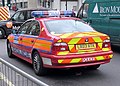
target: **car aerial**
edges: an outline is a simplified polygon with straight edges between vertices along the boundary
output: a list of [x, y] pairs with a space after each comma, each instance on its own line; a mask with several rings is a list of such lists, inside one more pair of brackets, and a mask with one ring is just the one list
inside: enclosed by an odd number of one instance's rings
[[40, 7], [42, 8], [27, 8], [19, 10], [13, 14], [13, 16], [9, 19], [5, 21], [0, 21], [0, 38], [4, 38], [8, 36], [11, 32], [12, 29], [18, 29], [22, 23], [29, 19], [34, 18], [31, 16], [31, 12], [34, 11], [40, 10], [41, 11], [46, 11], [51, 10], [53, 9], [46, 8]]
[[7, 41], [7, 49], [8, 55], [11, 59], [14, 55], [32, 64], [33, 64], [33, 68], [36, 74], [39, 75], [43, 75], [47, 72], [47, 68], [59, 68], [57, 69], [64, 68], [83, 67], [91, 68], [92, 69], [96, 69], [102, 64], [109, 63], [113, 55], [110, 44], [110, 37], [105, 34], [96, 31], [90, 26], [80, 19], [79, 18], [75, 18], [68, 16], [73, 12], [69, 11], [33, 11], [32, 14], [34, 16], [38, 18], [36, 18], [30, 19], [23, 23], [19, 29], [8, 36]]

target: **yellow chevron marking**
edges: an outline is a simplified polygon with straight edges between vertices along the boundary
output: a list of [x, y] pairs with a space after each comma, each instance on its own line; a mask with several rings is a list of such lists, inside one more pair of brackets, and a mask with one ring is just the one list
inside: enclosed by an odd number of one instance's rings
[[101, 38], [99, 37], [93, 37], [94, 41], [97, 42], [102, 42]]
[[70, 52], [74, 47], [74, 45], [69, 45]]
[[0, 17], [3, 21], [4, 19], [1, 15]]
[[62, 63], [64, 61], [62, 60], [58, 60], [58, 63]]
[[56, 55], [66, 55], [70, 52], [68, 51], [62, 51], [64, 52], [60, 52]]
[[[7, 16], [10, 16], [8, 14], [6, 14], [6, 11], [2, 7], [2, 10], [0, 10], [2, 12], [3, 15], [7, 15]], [[9, 13], [7, 12], [7, 13]], [[4, 11], [3, 10], [4, 10]], [[5, 11], [5, 12], [4, 12]]]
[[70, 63], [76, 63], [80, 62], [81, 58], [74, 58], [76, 59], [72, 59]]
[[96, 58], [99, 62], [99, 60], [103, 60], [106, 59], [102, 56], [97, 56]]
[[58, 40], [57, 42], [62, 42], [62, 40]]
[[73, 38], [73, 40], [72, 38], [68, 44], [77, 44], [78, 42], [81, 38]]
[[61, 35], [63, 36], [59, 36], [62, 38], [66, 38], [74, 33], [68, 33], [66, 34]]
[[111, 49], [107, 48], [102, 48], [102, 51], [109, 51]]
[[113, 56], [113, 55], [109, 55], [111, 59]]
[[5, 18], [3, 19], [6, 20], [8, 19], [2, 14], [1, 13], [1, 17]]
[[[8, 12], [6, 10], [9, 10], [7, 8], [2, 8], [2, 10], [6, 11], [4, 13], [6, 14], [7, 13], [8, 16]], [[6, 9], [6, 10], [5, 9]]]
[[74, 37], [83, 37], [85, 35], [81, 34], [79, 34]]
[[98, 45], [101, 49], [102, 47], [102, 43], [98, 43]]

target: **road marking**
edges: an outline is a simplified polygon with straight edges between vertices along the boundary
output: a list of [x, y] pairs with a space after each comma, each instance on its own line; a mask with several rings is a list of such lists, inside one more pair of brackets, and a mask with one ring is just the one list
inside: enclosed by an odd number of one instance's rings
[[12, 82], [7, 79], [9, 78], [5, 78], [7, 77], [2, 73], [0, 71], [0, 80], [4, 80], [4, 82], [6, 82], [8, 86], [15, 86]]

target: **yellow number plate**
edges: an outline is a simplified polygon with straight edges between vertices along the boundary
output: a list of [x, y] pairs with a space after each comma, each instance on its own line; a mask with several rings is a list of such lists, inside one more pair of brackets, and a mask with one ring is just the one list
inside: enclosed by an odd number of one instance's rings
[[96, 48], [96, 44], [79, 44], [81, 45], [77, 45], [77, 49], [79, 50], [80, 49], [87, 49]]

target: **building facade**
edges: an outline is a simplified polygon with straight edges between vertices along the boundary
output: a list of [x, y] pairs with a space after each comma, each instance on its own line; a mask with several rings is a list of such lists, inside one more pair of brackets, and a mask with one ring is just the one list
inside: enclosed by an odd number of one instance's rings
[[[85, 0], [35, 0], [37, 1], [32, 0], [28, 0], [28, 5], [29, 9], [31, 7], [43, 7], [56, 9], [61, 10], [72, 10], [77, 11], [80, 6], [81, 6], [84, 1]], [[35, 5], [32, 4], [34, 3]], [[36, 3], [37, 4], [35, 4], [35, 3]]]
[[[10, 0], [11, 6], [11, 10], [12, 8], [12, 6], [16, 6], [18, 9], [25, 8], [34, 8], [43, 7], [55, 9], [62, 10], [72, 10], [77, 11], [84, 1], [85, 0]], [[5, 1], [5, 5], [7, 5], [7, 0], [4, 0]], [[0, 3], [1, 4], [3, 3], [0, 2]], [[1, 0], [0, 0], [1, 1], [3, 1]]]

